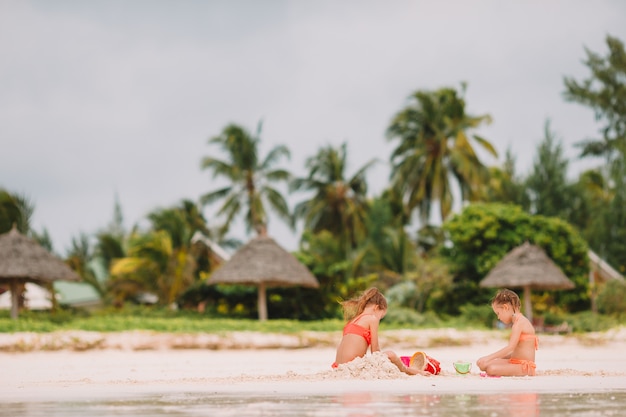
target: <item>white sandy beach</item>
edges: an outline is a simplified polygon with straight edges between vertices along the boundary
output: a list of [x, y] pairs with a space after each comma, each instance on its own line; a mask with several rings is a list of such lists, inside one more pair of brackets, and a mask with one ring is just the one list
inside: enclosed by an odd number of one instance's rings
[[[382, 332], [381, 343], [384, 350], [391, 349], [402, 355], [410, 355], [416, 351], [423, 351], [441, 362], [442, 373], [433, 377], [408, 376], [392, 369], [378, 372], [362, 370], [331, 370], [330, 365], [334, 360], [335, 348], [331, 343], [339, 334], [320, 334], [317, 344], [314, 334], [292, 336], [245, 333], [217, 336], [156, 334], [141, 332], [106, 334], [95, 333], [29, 334], [0, 334], [0, 402], [61, 400], [114, 397], [119, 398], [127, 395], [188, 392], [219, 394], [248, 393], [294, 395], [328, 395], [370, 392], [407, 393], [588, 392], [626, 390], [626, 329], [621, 328], [604, 333], [581, 335], [540, 335], [540, 344], [537, 353], [537, 377], [482, 378], [475, 364], [470, 375], [457, 375], [452, 365], [455, 360], [475, 361], [481, 356], [498, 349], [505, 344], [508, 333], [504, 331], [459, 332], [452, 329]], [[215, 348], [216, 344], [227, 348]]]

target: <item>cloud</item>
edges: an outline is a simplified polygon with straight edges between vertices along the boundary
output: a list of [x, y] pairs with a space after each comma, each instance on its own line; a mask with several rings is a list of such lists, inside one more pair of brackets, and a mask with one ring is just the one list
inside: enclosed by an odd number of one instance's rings
[[[196, 199], [217, 184], [199, 167], [201, 157], [215, 151], [206, 142], [231, 121], [253, 129], [263, 119], [262, 152], [278, 144], [287, 144], [293, 153], [289, 168], [297, 175], [305, 175], [303, 163], [322, 146], [348, 142], [350, 174], [374, 157], [386, 161], [394, 145], [383, 137], [388, 123], [413, 91], [468, 83], [466, 98], [470, 114], [491, 113], [494, 123], [479, 130], [503, 154], [508, 147], [516, 153], [520, 173], [528, 170], [548, 117], [570, 157], [577, 155], [572, 144], [597, 132], [591, 111], [563, 100], [563, 75], [585, 77], [584, 46], [605, 54], [604, 37], [609, 33], [626, 40], [626, 6], [616, 2], [606, 2], [396, 1], [242, 2], [216, 1], [68, 1], [7, 1], [0, 3], [0, 115], [0, 186], [28, 195], [36, 204], [34, 227], [49, 229], [58, 252], [62, 252], [78, 232], [93, 233], [111, 220], [115, 193], [119, 195], [128, 227], [154, 208], [173, 205], [183, 198]], [[286, 248], [295, 249], [297, 237], [273, 219], [270, 231]], [[387, 183], [388, 169], [383, 162], [369, 176], [371, 192], [378, 193]], [[574, 162], [573, 173], [590, 164]], [[292, 204], [301, 200], [301, 196], [290, 196]], [[242, 228], [235, 232], [245, 241]]]

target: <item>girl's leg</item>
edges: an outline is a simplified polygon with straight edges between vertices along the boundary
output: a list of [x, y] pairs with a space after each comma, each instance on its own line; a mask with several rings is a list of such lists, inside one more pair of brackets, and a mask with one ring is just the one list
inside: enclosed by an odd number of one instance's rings
[[497, 376], [525, 376], [529, 374], [524, 371], [521, 364], [514, 364], [510, 363], [508, 359], [496, 359], [489, 362], [484, 370], [488, 375]]
[[494, 363], [500, 363], [502, 364], [507, 363], [508, 365], [508, 357], [504, 357], [506, 358], [497, 358], [489, 360], [485, 360], [485, 358], [480, 358], [476, 363], [480, 370], [486, 372], [489, 366]]
[[482, 371], [486, 371], [486, 368], [489, 363], [490, 362], [486, 361], [482, 358], [476, 362], [476, 364], [479, 368]]
[[385, 353], [393, 364], [397, 366], [399, 370], [409, 375], [419, 375], [430, 376], [430, 374], [422, 370], [418, 370], [418, 369], [405, 366], [401, 359], [392, 351], [385, 351]]

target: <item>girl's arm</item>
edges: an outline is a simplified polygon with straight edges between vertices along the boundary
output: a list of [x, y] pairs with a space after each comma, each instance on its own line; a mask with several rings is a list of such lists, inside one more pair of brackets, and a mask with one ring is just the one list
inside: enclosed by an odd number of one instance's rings
[[505, 358], [509, 358], [515, 349], [518, 344], [521, 333], [522, 328], [521, 324], [515, 323], [514, 322], [508, 344], [503, 348], [483, 358], [484, 360], [489, 361], [494, 359]]
[[369, 325], [370, 326], [371, 342], [371, 353], [377, 352], [381, 350], [380, 347], [378, 337], [379, 322], [380, 321], [375, 318], [373, 318], [373, 319]]

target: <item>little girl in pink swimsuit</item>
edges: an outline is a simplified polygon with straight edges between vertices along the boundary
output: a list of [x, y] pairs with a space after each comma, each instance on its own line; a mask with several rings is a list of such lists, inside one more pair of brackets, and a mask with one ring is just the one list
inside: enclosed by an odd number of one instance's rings
[[535, 352], [538, 347], [538, 339], [533, 326], [530, 322], [520, 311], [521, 304], [518, 295], [510, 290], [504, 289], [499, 291], [492, 300], [492, 308], [499, 320], [505, 324], [512, 324], [511, 334], [507, 346], [491, 354], [478, 359], [477, 366], [489, 376], [516, 376], [535, 375], [536, 366], [535, 361]]

